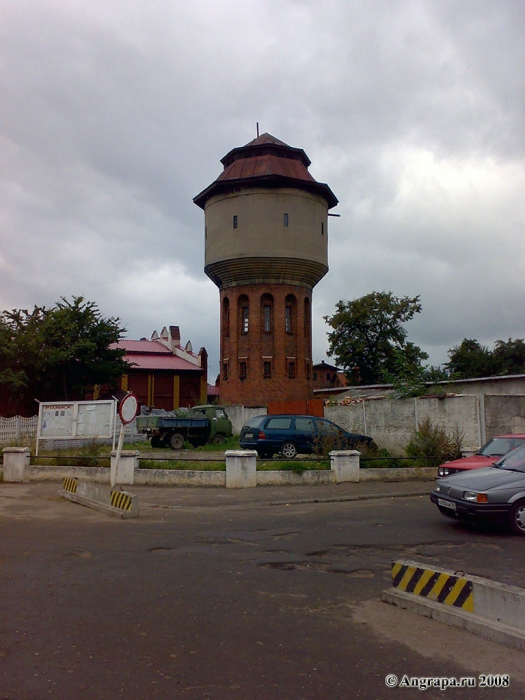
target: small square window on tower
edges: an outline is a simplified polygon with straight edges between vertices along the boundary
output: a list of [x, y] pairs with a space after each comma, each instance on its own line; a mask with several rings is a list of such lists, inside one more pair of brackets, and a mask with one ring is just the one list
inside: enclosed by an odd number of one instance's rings
[[229, 380], [228, 379], [228, 362], [223, 362], [222, 369], [222, 379], [225, 381]]
[[272, 374], [272, 365], [271, 361], [264, 361], [263, 368], [263, 376], [266, 380], [266, 378], [271, 378]]
[[288, 227], [289, 223], [289, 218], [288, 213], [284, 213], [283, 216], [283, 225], [284, 227]]
[[239, 378], [244, 381], [247, 377], [247, 364], [244, 360], [239, 363]]
[[288, 364], [288, 378], [290, 379], [294, 379], [296, 375], [295, 361], [289, 361]]
[[238, 217], [237, 215], [233, 215], [233, 229], [237, 229], [238, 227]]

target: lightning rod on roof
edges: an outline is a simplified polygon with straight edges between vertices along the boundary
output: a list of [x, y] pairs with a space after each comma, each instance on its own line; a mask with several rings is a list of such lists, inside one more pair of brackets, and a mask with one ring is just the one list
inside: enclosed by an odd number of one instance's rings
[[259, 136], [259, 124], [260, 123], [256, 122], [256, 133], [258, 139]]

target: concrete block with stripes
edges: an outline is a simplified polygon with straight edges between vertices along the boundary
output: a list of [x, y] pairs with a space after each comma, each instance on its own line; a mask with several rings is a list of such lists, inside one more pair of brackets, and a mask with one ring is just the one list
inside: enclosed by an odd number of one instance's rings
[[382, 600], [400, 607], [455, 626], [460, 627], [492, 640], [525, 651], [525, 590], [458, 571], [451, 571], [408, 560], [395, 560], [391, 566], [392, 588], [382, 593]]
[[121, 518], [134, 518], [139, 516], [139, 506], [138, 497], [128, 492], [117, 489], [111, 489], [108, 485], [104, 485], [88, 482], [79, 481], [76, 477], [66, 477], [63, 481], [63, 487], [58, 493], [63, 497], [80, 504]]

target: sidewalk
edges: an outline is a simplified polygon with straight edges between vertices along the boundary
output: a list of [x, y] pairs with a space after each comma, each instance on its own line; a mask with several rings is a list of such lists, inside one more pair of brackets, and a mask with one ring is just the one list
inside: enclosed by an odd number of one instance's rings
[[292, 504], [324, 502], [340, 502], [354, 500], [411, 496], [426, 496], [433, 490], [434, 482], [368, 482], [335, 484], [315, 486], [260, 486], [253, 488], [239, 489], [188, 487], [131, 486], [122, 488], [138, 496], [141, 505], [153, 507], [168, 507], [172, 508], [189, 507], [248, 507], [254, 505], [266, 505], [270, 506]]

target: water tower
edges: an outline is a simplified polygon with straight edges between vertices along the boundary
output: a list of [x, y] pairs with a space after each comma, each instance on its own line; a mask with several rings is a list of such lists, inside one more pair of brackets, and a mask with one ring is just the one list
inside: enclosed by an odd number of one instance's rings
[[327, 246], [327, 212], [339, 202], [328, 185], [316, 181], [308, 171], [310, 160], [302, 149], [294, 148], [266, 133], [244, 146], [232, 149], [221, 161], [224, 167], [219, 177], [192, 200], [205, 211], [205, 272], [219, 288], [221, 311], [220, 342], [220, 403], [263, 406], [274, 400], [306, 399], [311, 397], [312, 351], [311, 313], [313, 288], [328, 271]]

